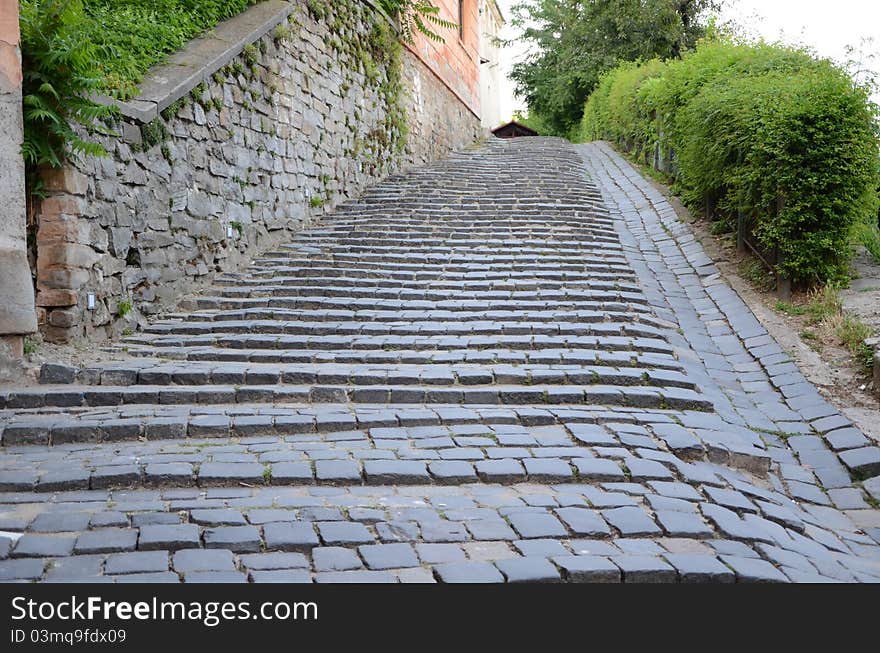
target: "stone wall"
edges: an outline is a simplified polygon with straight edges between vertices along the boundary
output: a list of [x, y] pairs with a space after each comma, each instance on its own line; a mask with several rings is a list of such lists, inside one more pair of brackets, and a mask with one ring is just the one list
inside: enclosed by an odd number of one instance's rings
[[410, 166], [435, 159], [480, 137], [479, 118], [409, 50], [398, 46], [391, 22], [367, 1], [351, 0], [311, 5], [270, 0], [217, 28], [213, 36], [195, 43], [145, 80], [140, 97], [122, 107], [126, 117], [116, 127], [117, 136], [99, 138], [110, 156], [85, 160], [45, 176], [51, 196], [42, 202], [37, 240], [37, 304], [44, 336], [53, 342], [100, 337], [134, 328], [141, 318], [172, 306], [220, 272], [243, 267], [257, 252], [275, 246], [316, 217], [380, 179]]
[[0, 196], [2, 203], [0, 210], [0, 321], [0, 380], [11, 378], [14, 373], [13, 361], [22, 356], [23, 336], [36, 330], [32, 281], [27, 255], [26, 238], [26, 217], [24, 164], [21, 153], [23, 134], [22, 105], [22, 76], [19, 43], [18, 0], [0, 0]]

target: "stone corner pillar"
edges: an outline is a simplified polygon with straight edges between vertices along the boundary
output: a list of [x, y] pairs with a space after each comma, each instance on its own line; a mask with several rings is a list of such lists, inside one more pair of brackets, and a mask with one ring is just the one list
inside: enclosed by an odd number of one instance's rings
[[36, 331], [37, 325], [32, 278], [27, 256], [26, 222], [25, 170], [21, 149], [23, 139], [22, 86], [18, 0], [0, 0], [0, 378], [14, 366], [13, 361], [23, 355], [23, 336]]

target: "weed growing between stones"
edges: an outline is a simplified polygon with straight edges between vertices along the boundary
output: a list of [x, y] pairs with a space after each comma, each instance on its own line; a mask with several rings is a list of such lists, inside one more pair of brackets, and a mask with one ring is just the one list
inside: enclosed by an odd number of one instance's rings
[[794, 303], [778, 301], [775, 305], [776, 310], [790, 317], [802, 319], [806, 326], [799, 331], [800, 337], [809, 342], [811, 347], [817, 350], [822, 348], [823, 343], [829, 343], [841, 346], [849, 352], [862, 373], [867, 375], [871, 373], [873, 365], [873, 349], [864, 342], [873, 335], [871, 328], [857, 317], [844, 312], [838, 289], [835, 285], [828, 285], [811, 292], [805, 303]]
[[23, 345], [23, 353], [26, 355], [30, 355], [35, 353], [39, 350], [39, 345], [38, 341], [34, 339], [29, 337], [25, 337]]

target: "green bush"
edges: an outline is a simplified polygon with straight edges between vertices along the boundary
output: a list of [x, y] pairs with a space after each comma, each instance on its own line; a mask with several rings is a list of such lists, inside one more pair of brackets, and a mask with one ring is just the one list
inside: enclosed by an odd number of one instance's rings
[[112, 116], [113, 110], [89, 100], [89, 95], [100, 88], [101, 81], [93, 62], [104, 57], [107, 53], [88, 38], [87, 22], [79, 0], [24, 0], [21, 4], [20, 23], [22, 47], [24, 139], [22, 152], [28, 171], [28, 186], [32, 192], [39, 193], [38, 166], [59, 167], [65, 158], [82, 154], [99, 155], [104, 152], [100, 146], [83, 138], [76, 125], [94, 129], [100, 120]]
[[660, 149], [674, 154], [676, 188], [691, 205], [702, 205], [707, 196], [715, 199], [721, 216], [729, 218], [741, 211], [754, 220], [756, 237], [763, 248], [780, 253], [777, 271], [804, 285], [846, 277], [854, 229], [876, 215], [878, 175], [877, 107], [870, 102], [868, 92], [854, 83], [844, 70], [803, 50], [775, 45], [706, 41], [682, 59], [666, 63], [625, 64], [607, 74], [586, 104], [580, 136], [585, 139], [604, 138], [640, 155]]
[[[590, 99], [594, 102], [593, 111], [585, 114], [581, 129], [583, 137], [588, 140], [602, 137], [619, 143], [628, 150], [636, 150], [640, 154], [648, 144], [652, 144], [656, 139], [656, 131], [650, 113], [650, 107], [644, 102], [639, 100], [640, 90], [647, 81], [657, 77], [663, 73], [665, 65], [657, 59], [644, 63], [626, 63], [601, 77], [599, 84]], [[597, 106], [602, 110], [596, 111]]]

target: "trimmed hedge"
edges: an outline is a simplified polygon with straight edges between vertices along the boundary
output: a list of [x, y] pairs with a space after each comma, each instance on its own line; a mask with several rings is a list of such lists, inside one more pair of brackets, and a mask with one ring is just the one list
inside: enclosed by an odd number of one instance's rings
[[846, 72], [828, 60], [818, 59], [803, 50], [767, 44], [745, 44], [723, 41], [704, 43], [680, 60], [668, 62], [626, 63], [606, 74], [587, 102], [580, 135], [583, 140], [607, 139], [671, 174], [683, 199], [692, 205], [701, 205], [708, 197], [716, 201], [719, 214], [730, 221], [741, 210], [754, 220], [756, 237], [763, 248], [780, 253], [777, 271], [800, 284], [834, 281], [848, 276], [852, 231], [859, 224], [876, 219], [878, 176], [878, 113], [866, 90], [855, 85]]

